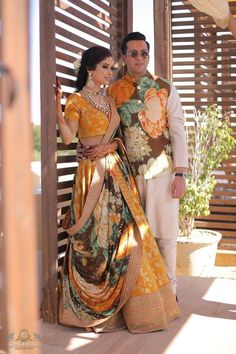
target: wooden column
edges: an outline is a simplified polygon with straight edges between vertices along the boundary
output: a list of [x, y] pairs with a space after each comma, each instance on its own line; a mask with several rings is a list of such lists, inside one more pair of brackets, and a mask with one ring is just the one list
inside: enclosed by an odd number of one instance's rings
[[[2, 194], [3, 190], [2, 179], [2, 161], [3, 155], [2, 157], [3, 146], [2, 141], [3, 143], [2, 120], [2, 114], [0, 111], [0, 305], [1, 303], [0, 310], [0, 337], [1, 349], [5, 354], [8, 347], [7, 338], [6, 340], [7, 332], [7, 317], [6, 294], [6, 275], [5, 244], [5, 240], [3, 236], [3, 200]], [[3, 101], [3, 90], [2, 79], [4, 74], [4, 70], [2, 54], [2, 34], [1, 32], [0, 41], [0, 98], [1, 105]], [[0, 18], [2, 22], [2, 16], [3, 4], [1, 1], [0, 6]]]
[[133, 0], [123, 0], [125, 1], [121, 1], [122, 7], [122, 11], [123, 23], [122, 27], [123, 37], [127, 35], [128, 33], [132, 32], [133, 28]]
[[154, 40], [155, 46], [154, 50], [155, 56], [155, 70], [156, 74], [160, 76], [169, 80], [172, 80], [172, 58], [171, 35], [171, 0], [153, 0], [154, 26]]
[[[111, 48], [114, 52], [119, 54], [120, 55], [121, 55], [120, 50], [120, 46], [123, 39], [129, 32], [132, 32], [133, 28], [133, 0], [118, 0], [118, 4], [119, 16], [118, 15], [119, 25], [118, 38], [117, 47], [115, 48]], [[112, 20], [112, 15], [111, 18]]]
[[54, 1], [42, 0], [40, 2], [40, 48], [41, 106], [41, 142], [42, 140], [41, 159], [42, 203], [42, 241], [43, 263], [43, 320], [53, 323], [57, 321], [58, 302], [57, 297], [57, 204], [57, 183], [56, 160], [56, 109], [53, 84], [56, 82], [55, 72], [56, 74], [55, 55], [55, 18]]
[[[7, 328], [3, 329], [6, 334], [12, 334], [12, 339], [8, 339], [7, 344], [12, 344], [13, 348], [8, 349], [8, 353], [15, 353], [14, 343], [19, 337], [18, 345], [24, 344], [20, 333], [29, 334], [32, 339], [38, 333], [37, 322], [39, 316], [38, 305], [38, 300], [36, 258], [36, 242], [35, 211], [33, 199], [33, 184], [30, 164], [32, 157], [32, 130], [29, 112], [29, 30], [28, 26], [29, 12], [29, 5], [27, 0], [2, 1], [1, 6], [2, 32], [1, 45], [2, 49], [1, 54], [2, 63], [5, 69], [0, 81], [1, 89], [1, 152], [2, 162], [1, 166], [2, 172], [2, 218], [1, 253], [5, 254], [5, 259], [1, 259], [3, 270], [4, 300], [0, 307], [6, 306], [3, 310], [7, 318]], [[34, 347], [34, 353], [38, 353], [38, 349]], [[27, 337], [25, 344], [29, 343]]]
[[121, 58], [121, 51], [120, 49], [121, 43], [124, 37], [129, 33], [133, 31], [133, 0], [118, 0], [119, 18], [119, 26], [117, 47], [115, 48], [110, 48], [114, 50], [114, 54], [113, 57], [118, 61], [119, 71], [117, 77], [118, 78], [122, 77], [126, 72], [125, 70], [126, 70], [124, 66], [123, 65], [123, 61]]

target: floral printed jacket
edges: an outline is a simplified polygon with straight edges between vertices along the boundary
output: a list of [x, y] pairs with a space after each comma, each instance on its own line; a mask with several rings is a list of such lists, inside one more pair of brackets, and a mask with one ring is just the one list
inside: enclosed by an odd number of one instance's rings
[[123, 140], [126, 147], [129, 158], [131, 162], [134, 175], [142, 175], [145, 179], [149, 179], [158, 176], [169, 173], [173, 171], [173, 165], [172, 150], [168, 125], [167, 108], [167, 103], [170, 92], [170, 84], [166, 81], [160, 78], [154, 79], [148, 71], [147, 74], [137, 81], [128, 74], [110, 86], [107, 93], [115, 99], [116, 105], [121, 118], [121, 127], [123, 135]]

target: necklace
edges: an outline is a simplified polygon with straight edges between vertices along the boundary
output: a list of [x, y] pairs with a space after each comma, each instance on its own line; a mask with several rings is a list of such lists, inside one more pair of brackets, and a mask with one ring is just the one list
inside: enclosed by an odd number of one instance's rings
[[111, 109], [109, 101], [106, 95], [105, 95], [101, 93], [96, 93], [91, 90], [89, 90], [85, 85], [82, 90], [80, 92], [81, 96], [83, 97], [93, 106], [104, 113], [108, 116], [110, 115]]

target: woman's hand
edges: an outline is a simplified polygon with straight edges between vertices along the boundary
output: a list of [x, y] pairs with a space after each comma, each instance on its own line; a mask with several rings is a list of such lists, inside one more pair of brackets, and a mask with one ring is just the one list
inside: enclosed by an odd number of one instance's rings
[[60, 103], [61, 105], [62, 93], [61, 83], [59, 79], [56, 79], [56, 86], [55, 84], [53, 85], [55, 89], [55, 98], [57, 103], [59, 104]]

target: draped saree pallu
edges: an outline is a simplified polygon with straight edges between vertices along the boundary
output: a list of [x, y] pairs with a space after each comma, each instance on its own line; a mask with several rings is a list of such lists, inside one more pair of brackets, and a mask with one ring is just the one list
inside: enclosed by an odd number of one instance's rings
[[[64, 220], [63, 226], [69, 235], [68, 244], [61, 276], [61, 289], [59, 309], [59, 322], [64, 325], [81, 327], [98, 332], [118, 330], [127, 327], [133, 333], [142, 333], [159, 330], [166, 328], [168, 323], [179, 316], [179, 309], [174, 296], [159, 252], [141, 206], [137, 189], [127, 161], [122, 142], [118, 139], [119, 145], [119, 154], [115, 152], [95, 161], [81, 160], [75, 176], [71, 204]], [[113, 139], [119, 124], [119, 117], [111, 101], [112, 112], [106, 128], [100, 142], [106, 144]], [[83, 98], [76, 94], [79, 105], [83, 104]]]

